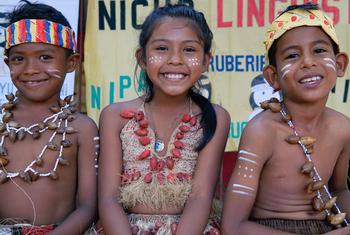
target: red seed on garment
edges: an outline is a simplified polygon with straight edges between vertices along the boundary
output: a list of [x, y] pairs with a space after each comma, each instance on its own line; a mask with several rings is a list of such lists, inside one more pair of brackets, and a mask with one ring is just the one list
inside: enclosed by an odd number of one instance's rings
[[177, 224], [176, 223], [172, 223], [171, 225], [171, 229], [172, 235], [175, 235], [176, 233], [177, 228]]
[[148, 135], [148, 130], [146, 129], [139, 129], [134, 132], [134, 133], [139, 136], [144, 136]]
[[164, 174], [160, 173], [159, 171], [157, 174], [157, 179], [158, 181], [161, 185], [164, 184], [165, 180], [165, 178]]
[[184, 179], [184, 173], [180, 172], [176, 173], [176, 176], [178, 180], [183, 181]]
[[138, 226], [134, 225], [133, 227], [132, 225], [132, 233], [133, 235], [137, 235], [137, 234], [139, 230]]
[[151, 183], [153, 178], [152, 172], [147, 173], [144, 177], [144, 179], [143, 179], [145, 183]]
[[132, 179], [133, 181], [138, 180], [141, 176], [141, 175], [140, 171], [136, 171], [138, 172], [134, 172], [132, 175]]
[[128, 119], [134, 118], [133, 117], [135, 116], [135, 112], [130, 110], [126, 110], [124, 111], [119, 115], [123, 118]]
[[175, 148], [180, 149], [182, 149], [184, 147], [184, 143], [183, 142], [178, 140], [179, 141], [175, 141], [174, 144]]
[[145, 150], [139, 155], [137, 159], [139, 160], [143, 160], [147, 158], [149, 155], [150, 157], [150, 153], [151, 153], [149, 149]]
[[157, 167], [158, 162], [156, 158], [154, 157], [152, 157], [150, 161], [150, 170], [154, 171], [155, 169], [156, 171]]
[[155, 229], [158, 230], [163, 226], [163, 223], [161, 221], [157, 221], [155, 224]]
[[149, 137], [148, 136], [144, 136], [139, 138], [139, 142], [144, 146], [148, 145], [149, 143], [150, 145], [150, 141], [151, 141]]
[[166, 165], [168, 169], [172, 170], [174, 166], [174, 160], [173, 160], [169, 158], [166, 160]]
[[171, 152], [173, 156], [173, 157], [180, 158], [181, 158], [181, 153], [179, 149], [174, 148], [174, 149], [171, 150]]
[[135, 118], [137, 121], [140, 121], [144, 119], [144, 113], [142, 111], [138, 111], [137, 113], [136, 111]]
[[190, 125], [193, 126], [195, 126], [197, 123], [197, 117], [195, 116], [193, 116], [190, 121]]
[[185, 135], [181, 132], [177, 132], [175, 137], [177, 138], [175, 139], [179, 139], [178, 140], [183, 138], [184, 136]]
[[167, 176], [167, 181], [170, 183], [174, 183], [176, 178], [176, 175], [173, 173], [169, 173]]
[[216, 228], [211, 228], [209, 232], [209, 235], [219, 235], [220, 233], [218, 229]]
[[139, 124], [140, 128], [144, 128], [143, 129], [148, 127], [148, 121], [146, 119], [142, 119], [144, 120], [139, 121]]
[[181, 125], [179, 128], [181, 132], [185, 133], [189, 131], [190, 129], [190, 127], [186, 125]]
[[158, 172], [163, 170], [164, 166], [165, 166], [165, 162], [162, 160], [158, 162], [157, 166], [157, 170]]
[[182, 118], [182, 122], [185, 122], [186, 123], [190, 121], [191, 117], [189, 114], [185, 114]]

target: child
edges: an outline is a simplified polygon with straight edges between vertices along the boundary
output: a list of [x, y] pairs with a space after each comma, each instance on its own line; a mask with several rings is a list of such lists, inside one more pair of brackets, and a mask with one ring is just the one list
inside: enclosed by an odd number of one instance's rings
[[79, 55], [75, 53], [76, 47], [74, 33], [66, 19], [60, 12], [48, 5], [31, 3], [24, 0], [9, 16], [9, 25], [6, 29], [5, 61], [10, 70], [12, 81], [17, 89], [16, 97], [12, 94], [7, 95], [8, 102], [2, 105], [3, 120], [0, 124], [1, 139], [0, 144], [0, 196], [0, 217], [3, 225], [0, 226], [0, 234], [43, 234], [51, 231], [50, 234], [82, 234], [92, 222], [96, 211], [96, 194], [95, 147], [98, 133], [97, 128], [92, 120], [76, 112], [76, 101], [70, 96], [61, 101], [60, 96], [60, 90], [66, 74], [74, 70], [79, 60]]
[[[239, 155], [225, 198], [222, 222], [223, 234], [288, 234], [292, 233], [305, 234], [350, 234], [350, 226], [330, 232], [335, 226], [347, 225], [343, 211], [350, 213], [350, 196], [346, 182], [350, 152], [350, 125], [349, 118], [325, 106], [329, 93], [335, 84], [337, 78], [344, 75], [348, 62], [347, 54], [339, 52], [338, 42], [332, 22], [316, 5], [307, 4], [288, 7], [273, 23], [267, 34], [265, 43], [268, 63], [264, 70], [264, 76], [275, 90], [281, 90], [284, 102], [280, 103], [274, 99], [263, 103], [262, 107], [268, 110], [260, 114], [250, 121], [244, 131], [239, 148]], [[329, 184], [330, 189], [325, 185]]]
[[212, 35], [203, 14], [185, 5], [168, 5], [155, 10], [148, 16], [143, 24], [139, 40], [139, 48], [136, 53], [137, 60], [143, 71], [146, 84], [145, 96], [126, 102], [110, 105], [102, 111], [100, 122], [101, 143], [99, 181], [99, 210], [102, 224], [107, 234], [188, 234], [202, 234], [207, 231], [218, 235], [218, 227], [212, 220], [208, 223], [216, 182], [219, 176], [221, 161], [227, 138], [230, 119], [228, 113], [218, 105], [213, 105], [205, 98], [197, 93], [194, 86], [203, 72], [207, 70], [210, 58]]

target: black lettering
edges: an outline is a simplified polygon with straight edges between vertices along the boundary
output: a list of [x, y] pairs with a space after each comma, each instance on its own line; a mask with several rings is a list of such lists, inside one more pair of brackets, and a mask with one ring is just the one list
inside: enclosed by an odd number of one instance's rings
[[345, 86], [344, 91], [343, 102], [346, 103], [347, 101], [349, 90], [349, 79], [348, 79], [346, 80], [345, 81]]
[[105, 27], [104, 20], [105, 18], [111, 30], [116, 30], [116, 19], [115, 12], [116, 10], [115, 5], [115, 1], [110, 0], [110, 5], [110, 14], [109, 14], [105, 5], [104, 1], [99, 1], [98, 3], [99, 21], [99, 30], [105, 30]]
[[125, 16], [126, 10], [126, 5], [124, 0], [122, 0], [120, 3], [120, 28], [121, 30], [125, 30], [126, 14]]
[[142, 24], [138, 24], [137, 21], [137, 6], [140, 5], [144, 6], [148, 6], [148, 4], [147, 0], [134, 0], [132, 3], [132, 27], [135, 29], [141, 29]]

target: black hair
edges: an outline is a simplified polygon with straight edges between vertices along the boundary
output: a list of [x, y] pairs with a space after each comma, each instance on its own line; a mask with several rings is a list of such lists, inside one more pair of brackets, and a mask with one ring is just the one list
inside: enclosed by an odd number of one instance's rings
[[[37, 2], [32, 3], [27, 0], [21, 0], [19, 4], [15, 7], [13, 11], [9, 13], [6, 17], [10, 24], [14, 23], [23, 19], [45, 19], [68, 27], [71, 28], [71, 27], [68, 21], [64, 15], [59, 11], [51, 6], [45, 4], [39, 3], [35, 3]], [[67, 50], [67, 57], [71, 54], [73, 54], [73, 50], [69, 49], [65, 49]], [[10, 47], [9, 49], [6, 53], [8, 54]]]
[[[142, 25], [139, 40], [139, 47], [142, 51], [143, 60], [145, 56], [146, 45], [154, 30], [158, 26], [162, 19], [167, 17], [188, 19], [193, 25], [197, 31], [198, 36], [204, 45], [204, 53], [210, 53], [212, 43], [213, 35], [207, 23], [203, 13], [198, 11], [187, 5], [181, 4], [167, 4], [166, 6], [157, 8], [149, 14]], [[213, 106], [210, 101], [199, 93], [198, 89], [193, 86], [189, 91], [188, 96], [200, 107], [202, 114], [200, 125], [203, 130], [203, 137], [195, 150], [199, 151], [205, 147], [205, 146], [211, 139], [215, 133], [217, 121], [216, 117], [216, 113]], [[144, 89], [143, 90], [146, 95], [146, 102], [150, 102], [154, 96], [153, 83], [145, 72], [141, 72], [141, 76], [140, 78], [144, 80], [143, 84]]]
[[[306, 11], [309, 10], [320, 10], [318, 4], [315, 4], [311, 2], [308, 2], [308, 3], [297, 5], [291, 5], [289, 6], [281, 13], [279, 15], [276, 19], [285, 13], [296, 9], [301, 9]], [[269, 64], [276, 67], [276, 59], [275, 54], [276, 56], [276, 46], [279, 39], [278, 39], [274, 41], [269, 50], [268, 53]], [[337, 44], [327, 35], [330, 39], [332, 43], [332, 47], [335, 54], [338, 54], [339, 52], [339, 48]]]

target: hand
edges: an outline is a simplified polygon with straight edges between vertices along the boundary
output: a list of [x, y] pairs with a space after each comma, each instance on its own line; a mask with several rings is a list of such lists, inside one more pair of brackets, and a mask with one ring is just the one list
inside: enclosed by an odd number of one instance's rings
[[337, 229], [335, 230], [324, 234], [331, 235], [350, 235], [350, 226], [348, 226], [343, 228]]

